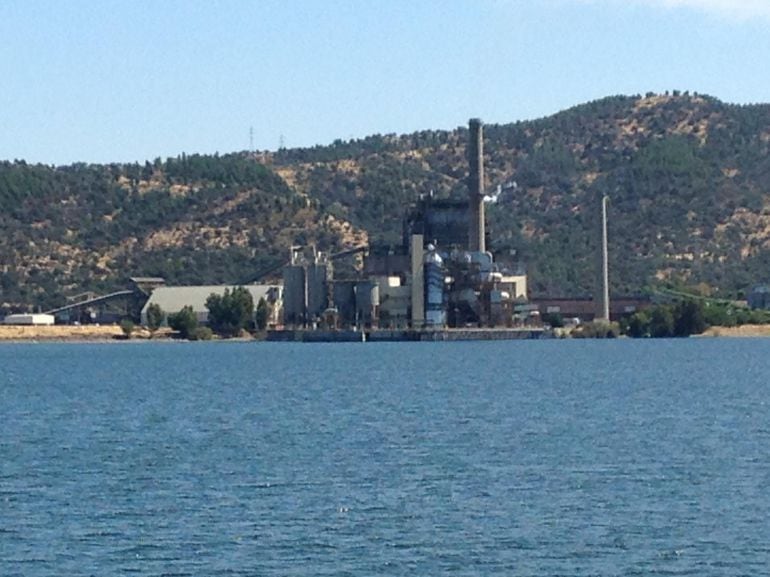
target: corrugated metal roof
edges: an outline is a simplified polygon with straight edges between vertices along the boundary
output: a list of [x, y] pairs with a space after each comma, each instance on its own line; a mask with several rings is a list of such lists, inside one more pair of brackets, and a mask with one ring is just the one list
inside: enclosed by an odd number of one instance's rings
[[[191, 306], [194, 312], [201, 318], [207, 316], [208, 311], [205, 305], [207, 298], [212, 294], [223, 295], [226, 289], [234, 289], [237, 285], [209, 285], [205, 286], [161, 287], [155, 288], [142, 310], [142, 321], [146, 319], [147, 308], [152, 304], [157, 304], [166, 313], [176, 313], [186, 306]], [[255, 306], [262, 297], [269, 301], [270, 290], [280, 290], [280, 285], [241, 285], [251, 293]]]

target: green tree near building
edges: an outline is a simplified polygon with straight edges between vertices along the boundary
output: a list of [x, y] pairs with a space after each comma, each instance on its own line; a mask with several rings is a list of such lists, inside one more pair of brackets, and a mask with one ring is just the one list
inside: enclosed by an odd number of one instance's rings
[[666, 306], [658, 306], [653, 309], [650, 316], [649, 335], [656, 338], [666, 338], [674, 336], [674, 331], [676, 320], [670, 307]]
[[161, 307], [156, 303], [148, 305], [147, 314], [147, 328], [154, 334], [162, 325], [164, 320], [165, 314]]
[[674, 335], [679, 337], [702, 333], [706, 330], [707, 326], [704, 315], [703, 304], [692, 299], [688, 299], [680, 302], [676, 308], [675, 316]]
[[261, 331], [265, 330], [267, 326], [269, 317], [269, 306], [264, 298], [260, 298], [257, 305], [255, 313], [255, 324], [257, 329]]
[[636, 338], [650, 337], [657, 338], [684, 337], [703, 333], [709, 325], [704, 314], [704, 307], [702, 303], [693, 299], [686, 299], [673, 306], [669, 305], [658, 305], [646, 311], [640, 311], [631, 316], [625, 323], [625, 332], [628, 336]]
[[625, 323], [624, 333], [628, 336], [634, 338], [642, 338], [650, 336], [650, 329], [651, 319], [649, 314], [645, 311], [638, 311], [632, 315]]
[[134, 323], [129, 319], [123, 319], [120, 323], [120, 327], [126, 339], [130, 339], [135, 327]]
[[244, 330], [250, 327], [254, 316], [254, 303], [250, 292], [245, 287], [236, 287], [231, 290], [226, 288], [223, 295], [211, 294], [206, 301], [206, 306], [209, 312], [208, 317], [208, 323], [211, 329], [218, 334], [225, 337], [237, 336]]
[[179, 312], [170, 314], [168, 316], [168, 321], [169, 327], [178, 332], [181, 337], [185, 339], [189, 339], [193, 337], [198, 326], [197, 318], [191, 306], [184, 306]]

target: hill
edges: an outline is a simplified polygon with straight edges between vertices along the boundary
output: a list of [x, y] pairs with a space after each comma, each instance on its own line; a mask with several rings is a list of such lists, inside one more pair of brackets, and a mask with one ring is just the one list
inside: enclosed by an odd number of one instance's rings
[[[247, 282], [259, 270], [282, 261], [290, 244], [316, 242], [323, 251], [362, 243], [391, 244], [399, 241], [403, 211], [420, 194], [432, 190], [439, 196], [465, 196], [467, 129], [429, 130], [407, 135], [377, 135], [310, 148], [285, 149], [272, 153], [207, 156], [194, 155], [143, 164], [51, 167], [18, 161], [0, 163], [0, 302], [8, 309], [27, 303], [45, 307], [86, 289], [100, 292], [123, 285], [127, 276], [164, 276], [172, 283]], [[735, 106], [704, 96], [674, 93], [661, 95], [617, 96], [581, 105], [543, 119], [485, 127], [487, 184], [493, 200], [487, 209], [493, 251], [516, 254], [528, 267], [534, 294], [578, 295], [593, 291], [599, 198], [610, 195], [611, 272], [614, 291], [635, 292], [655, 284], [700, 286], [703, 291], [732, 297], [770, 276], [770, 105]]]
[[[636, 292], [653, 284], [698, 285], [707, 292], [736, 295], [758, 281], [768, 279], [770, 259], [770, 105], [739, 106], [724, 104], [711, 97], [677, 93], [660, 95], [608, 97], [539, 120], [484, 127], [488, 190], [496, 200], [487, 210], [493, 249], [500, 253], [514, 250], [528, 267], [534, 294], [588, 294], [595, 286], [599, 204], [602, 195], [610, 195], [612, 288], [619, 292]], [[362, 140], [309, 149], [281, 151], [272, 157], [273, 168], [297, 189], [319, 200], [324, 209], [368, 231], [373, 241], [392, 242], [396, 237], [403, 205], [425, 190], [452, 197], [465, 195], [465, 127], [452, 131], [426, 131], [404, 136], [372, 136]]]
[[365, 233], [318, 211], [317, 203], [288, 187], [284, 181], [264, 166], [241, 154], [221, 156], [188, 156], [145, 164], [100, 166], [81, 164], [56, 168], [18, 162], [0, 164], [0, 300], [6, 311], [26, 303], [45, 308], [63, 303], [66, 297], [88, 290], [99, 293], [126, 286], [128, 276], [163, 276], [172, 284], [249, 282], [258, 271], [287, 259], [289, 246], [297, 239], [332, 247], [367, 241]]

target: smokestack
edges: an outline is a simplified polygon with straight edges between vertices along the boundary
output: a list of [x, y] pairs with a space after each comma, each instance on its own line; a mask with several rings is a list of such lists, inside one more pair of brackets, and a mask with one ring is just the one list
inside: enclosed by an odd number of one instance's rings
[[484, 195], [483, 135], [483, 122], [476, 117], [469, 120], [469, 138], [468, 147], [469, 179], [468, 183], [469, 193], [469, 238], [468, 247], [470, 251], [476, 251], [485, 252], [485, 219], [483, 199]]
[[601, 217], [602, 234], [601, 263], [601, 301], [596, 315], [601, 319], [610, 322], [609, 278], [608, 261], [608, 241], [607, 218], [607, 205], [609, 197], [605, 195], [602, 199], [601, 208], [602, 208]]

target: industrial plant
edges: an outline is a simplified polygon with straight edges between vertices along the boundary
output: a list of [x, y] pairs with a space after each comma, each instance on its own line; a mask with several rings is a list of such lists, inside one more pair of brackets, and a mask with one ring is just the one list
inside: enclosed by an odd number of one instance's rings
[[[292, 246], [285, 266], [271, 269], [259, 278], [281, 274], [284, 282], [244, 285], [255, 303], [263, 299], [269, 308], [267, 339], [280, 341], [431, 340], [537, 338], [549, 334], [540, 326], [538, 305], [527, 302], [527, 275], [519, 262], [497, 262], [487, 247], [485, 209], [483, 124], [478, 118], [469, 121], [467, 198], [463, 199], [439, 198], [427, 191], [404, 213], [400, 243], [386, 247], [358, 246], [331, 255], [317, 250], [316, 246]], [[158, 307], [167, 315], [189, 307], [200, 324], [208, 323], [207, 297], [222, 294], [236, 285], [169, 287], [161, 277], [131, 277], [129, 288], [100, 296], [88, 292], [43, 315], [24, 317], [12, 316], [5, 321], [9, 324], [73, 323], [114, 323], [129, 317], [147, 325], [149, 307]], [[549, 304], [547, 312], [560, 311], [564, 303]], [[354, 267], [345, 259], [357, 259]]]
[[[518, 312], [526, 311], [527, 277], [520, 266], [500, 266], [487, 249], [485, 217], [483, 126], [479, 119], [471, 119], [469, 125], [468, 161], [469, 165], [467, 200], [438, 199], [431, 193], [424, 194], [405, 216], [401, 245], [382, 251], [364, 247], [329, 256], [317, 251], [314, 247], [292, 247], [289, 264], [283, 270], [283, 330], [272, 332], [268, 337], [278, 340], [311, 340], [318, 337], [333, 340], [348, 331], [369, 331], [370, 338], [395, 339], [440, 334], [442, 338], [450, 338], [452, 330], [468, 331], [486, 329], [500, 329], [479, 338], [509, 338], [540, 335], [539, 329], [513, 330]], [[356, 252], [364, 253], [364, 263], [355, 278], [338, 278], [334, 273], [334, 262], [339, 258]]]

